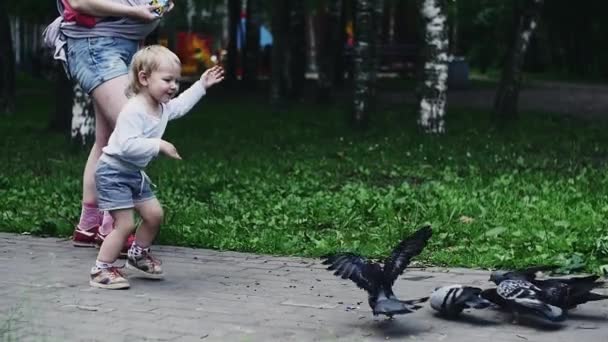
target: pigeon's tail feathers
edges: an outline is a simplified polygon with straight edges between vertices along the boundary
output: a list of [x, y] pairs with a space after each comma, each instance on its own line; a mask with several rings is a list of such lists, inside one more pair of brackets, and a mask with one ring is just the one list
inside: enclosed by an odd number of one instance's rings
[[592, 289], [603, 285], [605, 283], [601, 281], [595, 282], [599, 279], [599, 275], [589, 275], [591, 276], [575, 277], [563, 279], [556, 278], [557, 280], [570, 286]]
[[400, 314], [405, 314], [410, 313], [422, 308], [422, 305], [417, 305], [429, 299], [427, 297], [423, 298], [412, 300], [400, 300], [389, 298], [378, 301], [372, 309], [374, 315], [382, 314], [389, 316]]
[[385, 260], [384, 269], [384, 275], [387, 281], [392, 285], [399, 275], [401, 275], [410, 262], [412, 258], [420, 254], [426, 245], [432, 234], [432, 229], [430, 225], [425, 225], [409, 236], [403, 239], [393, 250], [390, 256]]
[[488, 307], [493, 304], [489, 301], [485, 299], [478, 297], [472, 297], [474, 298], [470, 298], [465, 301], [465, 305], [470, 308], [479, 309], [483, 309]]
[[608, 299], [608, 295], [604, 295], [592, 292], [590, 292], [587, 297], [587, 301], [597, 301], [604, 300]]
[[428, 297], [417, 298], [419, 299], [405, 300], [399, 300], [401, 303], [410, 308], [413, 310], [416, 310], [422, 307], [420, 304], [424, 303], [428, 301], [430, 297], [426, 296]]
[[576, 303], [573, 304], [581, 304], [587, 301], [591, 301], [590, 297], [599, 298], [592, 300], [601, 300], [607, 298], [600, 298], [603, 295], [595, 294], [591, 295], [592, 290], [603, 286], [604, 282], [598, 281], [599, 276], [594, 275], [592, 276], [582, 277], [560, 280], [568, 285], [570, 296]]
[[518, 298], [513, 301], [529, 310], [540, 314], [547, 318], [548, 320], [556, 322], [563, 321], [565, 318], [565, 311], [560, 308], [543, 302], [537, 299], [533, 298]]

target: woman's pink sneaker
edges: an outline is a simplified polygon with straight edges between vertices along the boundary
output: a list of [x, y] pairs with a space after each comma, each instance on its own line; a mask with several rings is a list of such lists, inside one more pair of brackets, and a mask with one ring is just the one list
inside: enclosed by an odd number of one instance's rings
[[[127, 240], [121, 251], [120, 256], [122, 258], [126, 258], [128, 251], [135, 240], [135, 234], [130, 234], [132, 235], [129, 235]], [[98, 231], [95, 237], [95, 247], [100, 248], [107, 235], [104, 235], [99, 232]]]
[[74, 230], [72, 238], [72, 242], [75, 247], [95, 247], [97, 241], [96, 237], [97, 237], [99, 227], [96, 226], [88, 230], [83, 230], [78, 227]]

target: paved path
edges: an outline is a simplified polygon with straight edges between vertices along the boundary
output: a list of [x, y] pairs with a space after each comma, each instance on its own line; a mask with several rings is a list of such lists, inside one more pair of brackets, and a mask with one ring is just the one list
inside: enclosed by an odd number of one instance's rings
[[[598, 84], [583, 84], [560, 82], [535, 81], [524, 84], [519, 95], [518, 107], [523, 111], [561, 114], [584, 119], [596, 119], [601, 118], [605, 119], [608, 115], [608, 85]], [[481, 110], [492, 110], [494, 98], [496, 93], [496, 87], [487, 86], [485, 87], [473, 87], [466, 89], [448, 89], [448, 95], [447, 102], [448, 108], [473, 108]], [[387, 103], [392, 105], [404, 103], [413, 104], [416, 100], [415, 94], [410, 91], [402, 92], [391, 91], [380, 93], [381, 103]]]
[[[366, 303], [364, 293], [348, 281], [341, 280], [324, 270], [317, 260], [259, 255], [165, 246], [154, 249], [169, 276], [163, 281], [131, 280], [132, 288], [121, 292], [89, 288], [87, 274], [97, 250], [72, 247], [69, 241], [0, 233], [0, 341], [328, 341], [398, 341], [503, 342], [525, 341], [570, 342], [574, 341], [603, 342], [608, 341], [608, 302], [589, 304], [573, 312], [570, 319], [561, 325], [549, 325], [527, 321], [518, 326], [510, 324], [503, 313], [492, 310], [471, 312], [459, 321], [449, 321], [437, 317], [428, 305], [415, 313], [388, 320], [372, 316]], [[462, 269], [413, 269], [407, 271], [396, 284], [396, 292], [406, 297], [425, 296], [436, 286], [452, 283], [462, 283], [488, 287], [487, 272]]]

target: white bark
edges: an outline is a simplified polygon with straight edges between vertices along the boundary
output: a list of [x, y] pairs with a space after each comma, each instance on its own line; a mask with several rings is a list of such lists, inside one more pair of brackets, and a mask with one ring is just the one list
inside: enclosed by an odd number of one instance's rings
[[95, 119], [91, 99], [82, 89], [78, 83], [75, 83], [73, 90], [72, 119], [72, 125], [71, 134], [72, 140], [81, 139], [81, 143], [84, 145], [93, 140], [95, 133]]
[[426, 24], [425, 29], [426, 56], [427, 60], [424, 66], [424, 81], [419, 108], [420, 114], [418, 123], [426, 132], [433, 133], [443, 133], [445, 130], [444, 116], [445, 114], [448, 70], [448, 41], [447, 37], [445, 9], [440, 4], [440, 0], [424, 0], [422, 4], [421, 13]]
[[188, 0], [186, 5], [187, 11], [186, 13], [188, 25], [188, 32], [191, 32], [192, 30], [193, 23], [193, 19], [196, 14], [196, 9], [195, 4], [193, 0]]

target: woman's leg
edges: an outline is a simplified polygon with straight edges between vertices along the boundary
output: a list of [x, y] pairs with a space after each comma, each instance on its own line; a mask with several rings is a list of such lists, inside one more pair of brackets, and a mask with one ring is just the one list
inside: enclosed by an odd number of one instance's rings
[[[98, 228], [101, 235], [108, 235], [114, 226], [110, 215], [104, 215], [101, 219], [101, 214], [97, 208], [97, 195], [95, 187], [94, 175], [97, 162], [102, 152], [102, 148], [106, 146], [110, 135], [114, 128], [119, 112], [127, 101], [127, 98], [124, 91], [128, 83], [128, 75], [122, 75], [101, 84], [92, 91], [93, 103], [96, 121], [95, 126], [95, 143], [91, 149], [84, 169], [83, 176], [82, 202], [83, 206], [79, 223], [73, 237], [74, 245], [81, 246], [91, 246], [101, 242], [96, 234], [98, 230], [92, 231], [85, 231], [94, 228]], [[89, 224], [82, 224], [89, 222], [100, 222], [101, 226]]]
[[97, 203], [97, 198], [95, 187], [94, 174], [97, 162], [101, 154], [102, 148], [107, 145], [109, 137], [113, 130], [119, 113], [126, 102], [127, 98], [124, 92], [128, 83], [128, 75], [123, 75], [110, 80], [95, 88], [92, 93], [94, 107], [96, 119], [95, 136], [95, 143], [91, 150], [85, 166], [83, 177], [83, 203]]
[[128, 252], [127, 268], [135, 272], [142, 277], [153, 279], [162, 279], [164, 276], [161, 266], [161, 262], [150, 255], [149, 248], [156, 237], [159, 231], [163, 218], [163, 209], [156, 197], [151, 199], [141, 202], [135, 204], [135, 208], [142, 218], [142, 225], [137, 229], [135, 241]]

